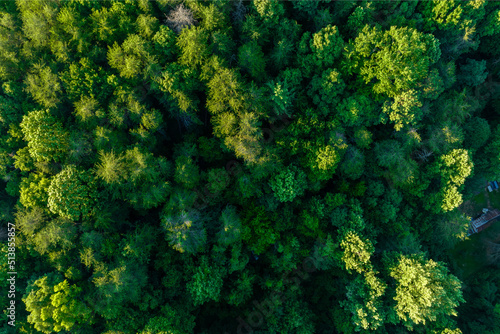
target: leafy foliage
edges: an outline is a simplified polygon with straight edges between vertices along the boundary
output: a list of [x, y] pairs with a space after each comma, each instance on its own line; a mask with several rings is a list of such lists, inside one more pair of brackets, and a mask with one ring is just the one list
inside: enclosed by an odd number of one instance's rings
[[[58, 1], [0, 1], [0, 247], [10, 258], [0, 264], [0, 286], [9, 292], [9, 272], [16, 272], [16, 326], [19, 333], [157, 333], [398, 333], [497, 333], [500, 324], [498, 231], [494, 223], [478, 235], [469, 229], [470, 220], [481, 215], [481, 208], [499, 209], [497, 190], [483, 194], [488, 183], [500, 178], [499, 71], [500, 4], [494, 1], [281, 1], [271, 0], [236, 1], [164, 0]], [[1, 294], [0, 304], [8, 304], [10, 296]]]

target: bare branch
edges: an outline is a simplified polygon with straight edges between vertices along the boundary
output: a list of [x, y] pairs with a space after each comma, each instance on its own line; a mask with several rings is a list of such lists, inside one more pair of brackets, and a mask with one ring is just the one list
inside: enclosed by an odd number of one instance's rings
[[185, 5], [181, 4], [171, 11], [168, 16], [166, 14], [166, 23], [171, 29], [177, 33], [179, 33], [186, 27], [193, 25], [198, 22], [194, 19], [192, 11], [188, 8], [183, 6]]

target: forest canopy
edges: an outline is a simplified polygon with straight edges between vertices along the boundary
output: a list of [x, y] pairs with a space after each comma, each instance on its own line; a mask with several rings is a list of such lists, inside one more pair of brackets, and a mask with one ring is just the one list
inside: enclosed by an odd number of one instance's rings
[[500, 230], [495, 224], [477, 235], [468, 235], [470, 220], [482, 214], [481, 208], [500, 209], [499, 189], [487, 195], [488, 181], [500, 180], [500, 2], [481, 0], [362, 1], [188, 0], [18, 0], [0, 2], [0, 245], [4, 254], [0, 274], [1, 333], [141, 334], [240, 333], [423, 333], [428, 334], [497, 333], [500, 326]]

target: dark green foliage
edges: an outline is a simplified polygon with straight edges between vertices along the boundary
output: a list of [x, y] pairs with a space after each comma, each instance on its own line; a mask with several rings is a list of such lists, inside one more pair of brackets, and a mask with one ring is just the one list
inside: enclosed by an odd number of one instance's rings
[[459, 77], [461, 81], [465, 84], [470, 86], [475, 87], [483, 83], [489, 73], [486, 70], [486, 60], [478, 61], [471, 59], [467, 59], [467, 63], [460, 68], [461, 74]]

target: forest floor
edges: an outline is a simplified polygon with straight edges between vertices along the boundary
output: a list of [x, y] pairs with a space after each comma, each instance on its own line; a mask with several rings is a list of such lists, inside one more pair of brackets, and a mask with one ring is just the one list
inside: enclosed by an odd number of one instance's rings
[[[457, 244], [454, 249], [450, 250], [451, 255], [455, 258], [456, 262], [460, 264], [463, 275], [466, 277], [478, 271], [484, 266], [488, 265], [488, 261], [486, 255], [486, 241], [500, 238], [500, 219], [496, 219], [490, 227], [479, 233], [474, 234], [470, 236], [464, 241]], [[463, 213], [472, 218], [475, 218], [481, 214], [483, 208], [494, 209], [500, 209], [500, 188], [489, 193], [485, 187], [485, 190], [471, 199], [463, 203], [460, 209]]]
[[500, 209], [500, 188], [491, 192], [489, 192], [486, 190], [475, 196], [470, 200], [466, 201], [461, 205], [460, 210], [469, 217], [474, 218], [481, 214], [483, 208], [494, 209]]

